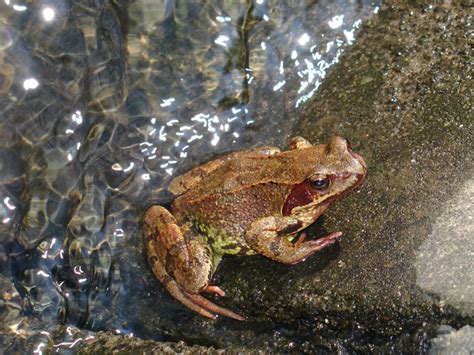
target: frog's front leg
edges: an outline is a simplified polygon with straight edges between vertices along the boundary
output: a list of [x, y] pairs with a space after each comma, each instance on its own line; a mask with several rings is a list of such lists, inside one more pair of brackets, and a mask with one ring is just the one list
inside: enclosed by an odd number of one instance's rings
[[312, 254], [334, 243], [336, 239], [343, 235], [341, 232], [332, 233], [325, 237], [316, 240], [304, 241], [304, 234], [295, 244], [288, 240], [288, 236], [294, 234], [302, 228], [303, 224], [293, 217], [276, 217], [272, 216], [259, 219], [253, 223], [245, 235], [245, 240], [253, 250], [273, 260], [286, 264], [296, 264], [303, 261]]
[[224, 315], [239, 320], [245, 320], [242, 316], [224, 308], [220, 307], [201, 296], [199, 292], [210, 292], [223, 296], [224, 292], [217, 286], [208, 285], [214, 271], [213, 254], [206, 241], [193, 235], [186, 227], [180, 228], [174, 216], [163, 207], [159, 206], [152, 206], [145, 214], [145, 231], [148, 260], [156, 276], [170, 293], [174, 297], [189, 308], [204, 316], [213, 319], [217, 318], [213, 313]]

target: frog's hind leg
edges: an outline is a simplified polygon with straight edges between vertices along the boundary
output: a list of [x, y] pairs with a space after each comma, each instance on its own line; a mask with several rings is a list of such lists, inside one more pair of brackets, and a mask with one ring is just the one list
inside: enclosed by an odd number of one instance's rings
[[218, 306], [201, 296], [200, 292], [211, 292], [221, 295], [225, 294], [219, 287], [208, 285], [214, 269], [209, 247], [205, 241], [192, 237], [190, 232], [183, 227], [185, 235], [173, 215], [161, 206], [153, 206], [145, 214], [145, 229], [147, 253], [149, 262], [156, 276], [170, 293], [174, 297], [189, 308], [202, 315], [212, 319], [216, 318], [214, 313], [230, 317], [239, 320], [245, 320], [242, 316], [224, 308]]

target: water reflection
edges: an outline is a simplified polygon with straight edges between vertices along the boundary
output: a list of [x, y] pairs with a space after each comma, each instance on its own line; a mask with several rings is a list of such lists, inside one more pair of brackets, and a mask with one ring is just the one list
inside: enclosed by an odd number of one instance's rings
[[[304, 104], [319, 87], [330, 69], [354, 40], [362, 21], [378, 11], [379, 2], [320, 1], [302, 6], [300, 1], [151, 1], [143, 0], [124, 5], [106, 2], [43, 0], [28, 2], [4, 0], [0, 7], [0, 205], [2, 240], [2, 280], [19, 300], [5, 312], [12, 315], [3, 326], [19, 332], [34, 329], [32, 352], [42, 353], [54, 348], [69, 348], [91, 335], [83, 329], [118, 329], [125, 334], [134, 330], [123, 325], [137, 314], [125, 314], [130, 294], [146, 288], [144, 279], [149, 271], [142, 253], [139, 221], [144, 208], [153, 202], [167, 201], [165, 187], [171, 177], [217, 153], [263, 143], [281, 144]], [[61, 322], [82, 327], [52, 332]], [[35, 320], [19, 321], [18, 308]]]
[[39, 82], [34, 78], [29, 78], [23, 81], [23, 86], [25, 90], [33, 90], [39, 87]]
[[42, 16], [44, 20], [44, 21], [49, 22], [53, 21], [55, 16], [55, 11], [53, 8], [49, 7], [45, 7], [42, 11]]

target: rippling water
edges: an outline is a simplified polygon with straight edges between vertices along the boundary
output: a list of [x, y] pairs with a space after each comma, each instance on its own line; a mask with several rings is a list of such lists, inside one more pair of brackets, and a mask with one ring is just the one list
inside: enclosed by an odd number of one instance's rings
[[[361, 22], [379, 11], [379, 1], [189, 1], [145, 0], [130, 2], [40, 0], [32, 1], [1, 0], [0, 5], [0, 239], [3, 247], [0, 252], [2, 302], [0, 310], [1, 330], [34, 337], [35, 349], [41, 352], [51, 338], [51, 332], [58, 323], [92, 330], [118, 328], [126, 332], [135, 331], [117, 305], [125, 303], [130, 285], [144, 290], [148, 287], [137, 270], [146, 267], [141, 241], [140, 216], [149, 204], [166, 202], [169, 198], [164, 189], [172, 176], [223, 152], [261, 144], [283, 144], [306, 102], [314, 93], [346, 48], [354, 42]], [[70, 347], [74, 338], [73, 328], [67, 328], [54, 337]]]

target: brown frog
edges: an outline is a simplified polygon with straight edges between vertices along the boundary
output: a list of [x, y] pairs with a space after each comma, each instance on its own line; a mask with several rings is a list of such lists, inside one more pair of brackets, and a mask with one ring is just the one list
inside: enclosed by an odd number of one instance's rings
[[332, 137], [327, 144], [314, 145], [299, 136], [290, 140], [291, 149], [283, 152], [274, 147], [263, 147], [229, 154], [200, 166], [172, 180], [168, 189], [176, 197], [171, 207], [171, 213], [162, 206], [156, 205], [148, 209], [145, 216], [146, 245], [149, 262], [155, 274], [172, 296], [191, 309], [204, 316], [215, 319], [217, 313], [239, 320], [245, 320], [242, 316], [209, 301], [200, 294], [207, 291], [224, 297], [224, 290], [209, 283], [223, 254], [253, 255], [257, 253], [284, 264], [297, 264], [319, 250], [334, 243], [343, 233], [335, 232], [319, 239], [305, 241], [305, 234], [299, 232], [314, 222], [332, 202], [361, 184], [365, 177], [367, 170], [364, 160], [350, 149], [346, 140], [339, 137]]

